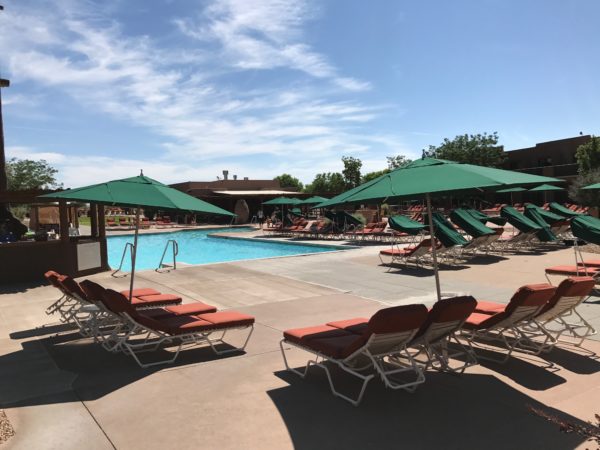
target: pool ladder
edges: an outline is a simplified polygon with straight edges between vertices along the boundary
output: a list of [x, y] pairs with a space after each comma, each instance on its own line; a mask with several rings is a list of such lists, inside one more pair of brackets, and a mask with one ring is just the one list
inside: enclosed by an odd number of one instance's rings
[[[161, 269], [169, 268], [176, 270], [176, 258], [179, 250], [177, 241], [173, 239], [169, 239], [166, 243], [163, 253], [158, 266], [155, 271], [160, 273]], [[171, 245], [172, 249], [173, 260], [172, 265], [164, 263], [165, 257], [169, 248], [169, 245]]]
[[[112, 272], [111, 276], [116, 277], [117, 277], [117, 273], [121, 272], [121, 271], [127, 251], [129, 248], [130, 258], [131, 260], [133, 257], [133, 244], [129, 242], [128, 241], [125, 245], [120, 262], [119, 267], [113, 272]], [[127, 276], [127, 272], [123, 274], [118, 276], [119, 277], [123, 277]]]

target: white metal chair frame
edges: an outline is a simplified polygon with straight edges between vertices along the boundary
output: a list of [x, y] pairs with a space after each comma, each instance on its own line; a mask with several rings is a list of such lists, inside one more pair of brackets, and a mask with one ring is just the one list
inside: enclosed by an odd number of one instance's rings
[[[170, 334], [143, 325], [134, 320], [130, 315], [124, 312], [120, 314], [127, 323], [127, 331], [120, 336], [111, 351], [116, 352], [121, 351], [133, 357], [140, 367], [146, 368], [162, 364], [169, 364], [175, 361], [184, 346], [208, 344], [215, 354], [220, 355], [236, 352], [244, 351], [250, 339], [254, 329], [254, 325], [238, 325], [225, 328], [217, 327], [210, 329], [180, 334]], [[139, 353], [154, 352], [160, 347], [177, 342], [177, 349], [172, 357], [148, 363], [141, 362]], [[223, 350], [216, 349], [215, 345], [222, 344], [230, 345], [224, 341], [227, 331], [250, 328], [242, 346]], [[216, 339], [209, 338], [214, 332], [222, 332], [221, 336]], [[143, 335], [139, 341], [131, 341], [132, 337]]]
[[[433, 323], [422, 336], [417, 337], [408, 346], [417, 349], [417, 353], [411, 354], [416, 361], [422, 363], [417, 358], [424, 353], [427, 359], [423, 362], [425, 371], [430, 367], [436, 370], [457, 373], [463, 373], [466, 368], [478, 364], [475, 354], [471, 347], [465, 346], [460, 342], [456, 334], [462, 327], [466, 319], [460, 320]], [[460, 356], [465, 359], [464, 364], [457, 366], [452, 366], [449, 359], [455, 359]], [[452, 344], [458, 348], [451, 353], [449, 351], [449, 344]]]
[[[410, 392], [414, 392], [419, 384], [425, 382], [425, 377], [423, 371], [407, 350], [407, 345], [419, 329], [415, 329], [396, 333], [373, 334], [365, 345], [347, 357], [342, 359], [333, 358], [313, 349], [285, 339], [280, 340], [280, 347], [286, 369], [305, 379], [311, 364], [323, 369], [327, 376], [332, 394], [345, 400], [356, 406], [360, 404], [368, 384], [375, 376], [379, 375], [386, 387], [395, 390], [401, 389]], [[356, 398], [350, 397], [338, 391], [335, 387], [329, 367], [325, 363], [330, 362], [362, 381], [362, 385]], [[285, 351], [284, 344], [291, 345], [314, 355], [315, 359], [309, 359], [303, 371], [290, 367]], [[413, 372], [417, 375], [415, 381], [403, 382], [395, 381], [390, 377], [403, 372]], [[358, 367], [354, 364], [366, 357], [368, 363]], [[375, 373], [365, 374], [359, 373], [374, 368]], [[408, 364], [401, 363], [400, 356], [407, 360]], [[392, 368], [386, 368], [389, 364]]]
[[[461, 335], [466, 337], [468, 345], [475, 353], [478, 359], [490, 360], [495, 362], [504, 363], [508, 361], [511, 356], [513, 351], [518, 351], [537, 354], [537, 347], [531, 345], [533, 336], [526, 330], [519, 328], [519, 325], [529, 321], [534, 317], [543, 306], [518, 306], [508, 317], [489, 328], [478, 330], [461, 329]], [[495, 358], [478, 354], [475, 350], [477, 346], [485, 350], [496, 350], [496, 348], [485, 347], [479, 342], [474, 341], [498, 342], [504, 345], [508, 351], [504, 358]], [[507, 340], [507, 335], [510, 335], [511, 341]]]

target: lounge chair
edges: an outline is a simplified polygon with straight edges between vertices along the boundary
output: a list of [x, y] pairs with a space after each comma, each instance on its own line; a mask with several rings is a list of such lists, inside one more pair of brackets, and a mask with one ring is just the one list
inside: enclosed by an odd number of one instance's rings
[[[389, 249], [384, 249], [379, 252], [379, 257], [382, 264], [390, 266], [398, 261], [401, 264], [407, 265], [409, 261], [413, 261], [416, 266], [420, 268], [423, 259], [429, 255], [432, 245], [432, 240], [429, 238], [424, 239], [416, 245], [401, 248], [396, 246]], [[382, 257], [391, 257], [391, 261], [387, 264]]]
[[469, 344], [474, 351], [475, 346], [487, 341], [502, 344], [509, 352], [502, 358], [493, 358], [479, 354], [478, 358], [491, 360], [502, 363], [507, 362], [514, 350], [527, 351], [527, 343], [530, 339], [524, 331], [520, 330], [520, 326], [530, 321], [552, 297], [556, 288], [548, 283], [522, 286], [513, 296], [507, 305], [502, 305], [490, 302], [478, 301], [475, 312], [468, 317], [462, 328], [462, 334], [467, 337]]
[[552, 282], [549, 276], [553, 275], [565, 277], [573, 277], [588, 276], [597, 279], [600, 274], [600, 267], [584, 267], [581, 265], [559, 265], [555, 266], [549, 267], [545, 269], [545, 275], [547, 279], [551, 284]]
[[77, 304], [77, 300], [70, 297], [59, 281], [61, 274], [51, 270], [45, 273], [44, 276], [51, 285], [61, 292], [61, 296], [49, 306], [46, 309], [46, 314], [50, 315], [57, 313], [61, 316], [61, 322], [67, 321], [65, 316], [71, 308]]
[[[123, 295], [107, 288], [102, 298], [104, 305], [112, 312], [120, 316], [128, 324], [128, 331], [120, 336], [112, 351], [121, 351], [133, 357], [140, 367], [145, 368], [161, 364], [168, 364], [175, 361], [184, 345], [195, 345], [208, 344], [215, 353], [219, 355], [244, 350], [252, 334], [255, 320], [252, 316], [233, 311], [227, 311], [199, 314], [183, 314], [174, 316], [154, 318], [134, 309]], [[250, 329], [242, 346], [220, 350], [215, 347], [216, 344], [226, 344], [223, 340], [227, 332], [234, 329]], [[154, 351], [165, 345], [177, 345], [173, 356], [158, 361], [148, 362], [142, 362], [139, 354], [150, 351]], [[215, 333], [221, 333], [221, 336], [215, 339], [211, 337]], [[143, 337], [136, 340], [135, 335]]]
[[[411, 355], [418, 361], [419, 356], [424, 353], [427, 357], [425, 368], [432, 367], [438, 370], [462, 373], [468, 367], [478, 363], [471, 349], [464, 346], [456, 337], [456, 332], [461, 329], [466, 319], [472, 314], [478, 302], [471, 296], [458, 297], [438, 300], [429, 312], [427, 318], [409, 345], [417, 349], [418, 353]], [[464, 359], [464, 363], [457, 366], [451, 366], [450, 359], [457, 357]], [[449, 343], [453, 348], [449, 349]]]
[[[423, 371], [416, 363], [406, 348], [427, 317], [427, 308], [423, 305], [407, 305], [382, 309], [375, 314], [364, 324], [366, 319], [356, 319], [334, 322], [323, 325], [284, 331], [284, 338], [279, 343], [286, 368], [304, 379], [311, 365], [319, 366], [326, 372], [332, 393], [356, 406], [360, 403], [370, 380], [379, 375], [387, 388], [415, 391], [417, 386], [425, 381]], [[357, 396], [353, 398], [338, 391], [335, 387], [327, 362], [333, 363], [341, 369], [362, 381], [362, 386]], [[289, 366], [284, 347], [288, 345], [299, 348], [313, 354], [315, 359], [309, 359], [303, 371]], [[394, 380], [394, 376], [401, 373], [408, 373], [414, 375], [410, 380]], [[402, 356], [406, 364], [395, 362], [397, 356]], [[369, 368], [371, 373], [365, 373]], [[357, 322], [359, 327], [354, 327]]]
[[[533, 348], [539, 352], [552, 349], [564, 333], [579, 341], [573, 344], [580, 347], [585, 339], [597, 332], [575, 309], [587, 298], [595, 287], [595, 280], [590, 277], [573, 277], [563, 280], [558, 286], [554, 295], [525, 328], [528, 332], [544, 339], [541, 343], [537, 340], [533, 342]], [[560, 341], [571, 343], [570, 341]]]

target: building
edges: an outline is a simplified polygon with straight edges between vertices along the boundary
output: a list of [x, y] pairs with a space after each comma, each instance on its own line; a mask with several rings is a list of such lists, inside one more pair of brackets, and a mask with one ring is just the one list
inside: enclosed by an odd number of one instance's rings
[[289, 188], [282, 188], [278, 180], [251, 180], [246, 177], [240, 179], [235, 175], [230, 179], [228, 170], [224, 170], [222, 179], [214, 181], [190, 181], [169, 185], [172, 187], [188, 194], [237, 214], [236, 223], [247, 223], [260, 208], [263, 202], [279, 196], [305, 197], [306, 195]]
[[[575, 155], [578, 147], [591, 141], [591, 135], [581, 135], [581, 136], [539, 143], [532, 147], [513, 150], [505, 152], [507, 157], [504, 168], [531, 174], [559, 178], [569, 183], [578, 175], [578, 166]], [[564, 202], [569, 200], [567, 190], [562, 192], [532, 193], [514, 194], [514, 202], [530, 201], [539, 202], [543, 200]], [[564, 187], [569, 185], [564, 183]]]

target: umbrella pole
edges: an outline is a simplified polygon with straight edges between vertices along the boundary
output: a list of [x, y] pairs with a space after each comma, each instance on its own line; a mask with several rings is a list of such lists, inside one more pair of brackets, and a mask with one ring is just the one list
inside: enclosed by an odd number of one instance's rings
[[133, 246], [132, 259], [132, 263], [130, 283], [129, 301], [132, 302], [132, 295], [134, 283], [135, 269], [137, 252], [138, 236], [139, 228], [140, 208], [139, 205], [136, 209], [135, 224], [134, 242]]
[[435, 239], [434, 229], [432, 215], [431, 201], [429, 193], [426, 194], [427, 211], [429, 222], [429, 227], [432, 244], [432, 255], [434, 272], [436, 288], [437, 300], [441, 300], [441, 292], [439, 276], [438, 270], [437, 253], [437, 243]]

